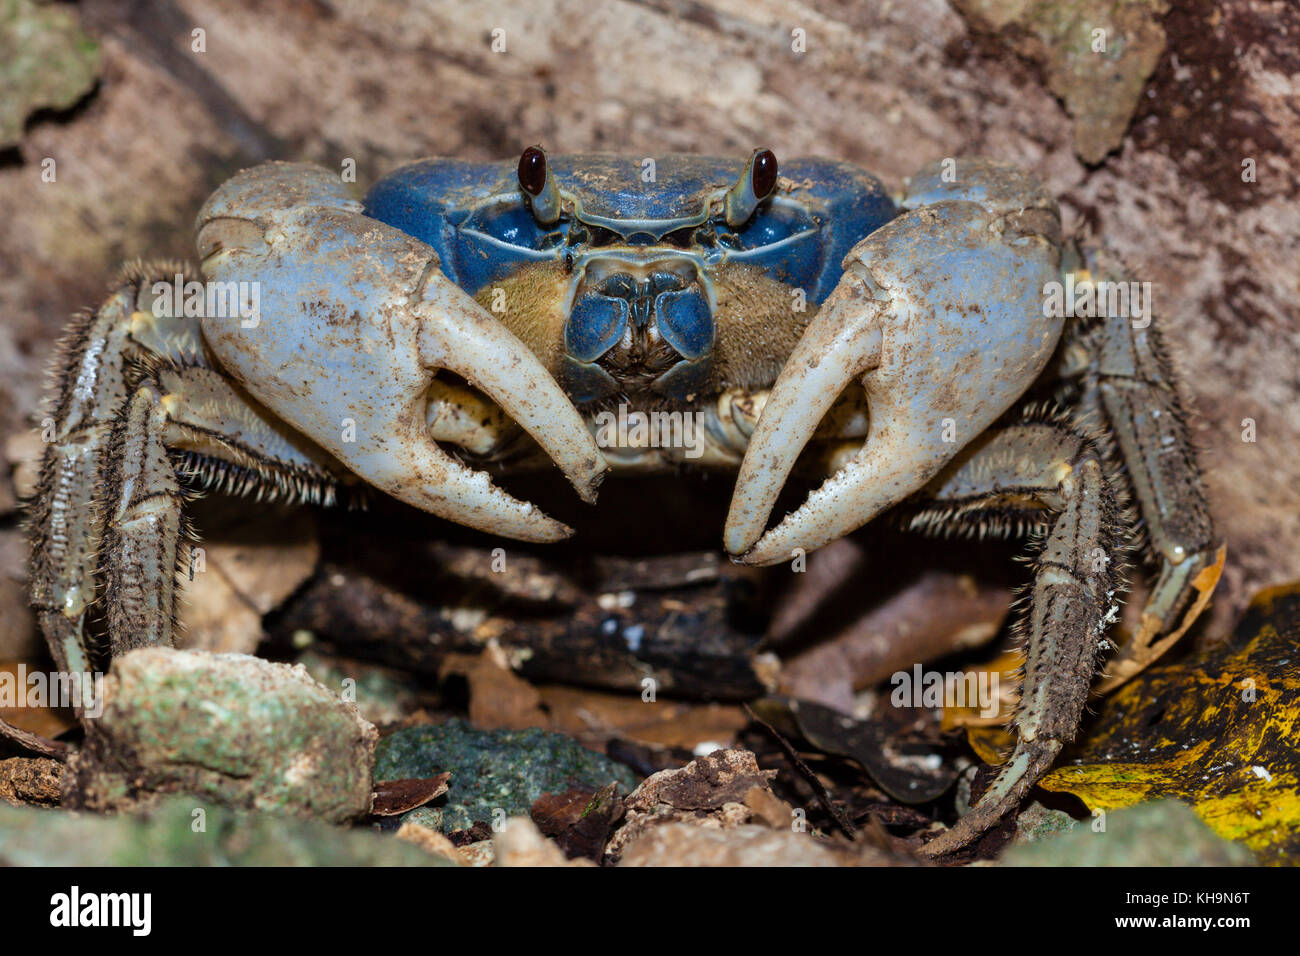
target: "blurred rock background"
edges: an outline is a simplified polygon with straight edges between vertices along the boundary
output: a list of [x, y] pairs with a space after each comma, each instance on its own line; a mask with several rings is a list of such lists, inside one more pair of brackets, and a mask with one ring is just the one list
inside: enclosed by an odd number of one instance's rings
[[[1199, 416], [1202, 461], [1230, 555], [1207, 635], [1222, 634], [1254, 589], [1300, 578], [1300, 173], [1300, 8], [1288, 0], [932, 0], [796, 3], [773, 0], [687, 0], [499, 2], [329, 0], [99, 0], [51, 5], [19, 0], [0, 11], [0, 396], [0, 442], [10, 467], [0, 469], [0, 660], [30, 656], [35, 644], [25, 604], [16, 497], [31, 474], [22, 464], [40, 445], [31, 428], [50, 347], [74, 309], [96, 305], [125, 259], [192, 258], [191, 220], [208, 192], [237, 169], [274, 157], [336, 166], [354, 159], [359, 189], [406, 160], [428, 153], [500, 160], [535, 142], [557, 151], [746, 153], [760, 143], [783, 155], [818, 154], [861, 163], [896, 187], [918, 166], [938, 158], [978, 153], [1028, 166], [1060, 196], [1067, 229], [1101, 235], [1138, 278], [1156, 285], [1157, 316]], [[1245, 418], [1255, 422], [1256, 442], [1242, 441]], [[42, 181], [51, 158], [56, 179]]]

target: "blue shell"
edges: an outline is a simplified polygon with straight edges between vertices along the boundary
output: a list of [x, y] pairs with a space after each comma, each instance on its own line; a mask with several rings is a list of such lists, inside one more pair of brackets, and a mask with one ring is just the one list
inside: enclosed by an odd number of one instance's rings
[[[616, 232], [635, 250], [626, 253], [651, 261], [669, 251], [663, 237], [708, 221], [708, 199], [733, 185], [745, 167], [744, 159], [670, 155], [655, 160], [653, 181], [645, 181], [643, 159], [610, 155], [547, 156], [562, 193], [574, 200], [574, 217], [549, 228], [537, 225], [518, 185], [515, 162], [477, 163], [436, 157], [401, 167], [375, 184], [365, 198], [366, 213], [435, 247], [446, 275], [471, 294], [510, 275], [526, 263], [562, 259], [569, 230], [578, 222]], [[749, 262], [779, 280], [803, 289], [812, 305], [820, 304], [840, 279], [842, 259], [853, 246], [898, 213], [879, 180], [852, 164], [818, 159], [783, 161], [780, 173], [797, 187], [763, 204], [745, 227], [736, 231], [739, 247], [698, 253], [712, 266], [727, 262]], [[681, 254], [681, 245], [671, 245], [672, 253]]]
[[[820, 305], [841, 278], [841, 262], [852, 247], [899, 212], [877, 179], [850, 164], [813, 159], [794, 160], [780, 170], [790, 186], [762, 201], [744, 223], [733, 228], [725, 223], [726, 195], [746, 170], [745, 160], [674, 154], [656, 161], [609, 155], [548, 156], [551, 182], [566, 213], [547, 226], [540, 223], [519, 185], [515, 163], [474, 163], [433, 158], [403, 167], [376, 183], [365, 199], [366, 213], [435, 247], [445, 275], [473, 295], [530, 263], [561, 262], [572, 277], [566, 302], [565, 349], [557, 375], [571, 398], [582, 403], [618, 393], [619, 385], [598, 360], [621, 340], [629, 325], [642, 329], [653, 313], [659, 334], [682, 358], [651, 384], [662, 395], [683, 400], [697, 394], [709, 378], [715, 334], [713, 276], [728, 263], [752, 264], [770, 278], [801, 289], [812, 306]], [[690, 262], [691, 282], [675, 282], [670, 271], [648, 277], [660, 264]], [[606, 271], [615, 266], [614, 284], [583, 285], [589, 262]]]

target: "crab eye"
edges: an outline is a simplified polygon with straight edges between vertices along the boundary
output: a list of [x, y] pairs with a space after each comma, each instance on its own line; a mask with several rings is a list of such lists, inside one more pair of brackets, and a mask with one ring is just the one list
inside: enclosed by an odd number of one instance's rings
[[534, 146], [530, 146], [523, 153], [518, 164], [518, 177], [521, 188], [533, 197], [540, 196], [545, 188], [547, 179], [547, 166], [545, 154], [541, 148]]
[[761, 149], [752, 157], [751, 184], [755, 198], [759, 200], [765, 199], [773, 192], [777, 185], [778, 169], [776, 157], [770, 149]]
[[528, 198], [535, 219], [543, 226], [548, 226], [558, 221], [561, 215], [561, 196], [553, 173], [541, 148], [536, 146], [530, 146], [523, 152], [518, 165], [518, 178], [521, 189]]
[[770, 149], [760, 148], [754, 150], [739, 179], [728, 191], [725, 198], [725, 223], [734, 229], [740, 227], [753, 215], [759, 204], [775, 191], [778, 178], [778, 168], [775, 155]]

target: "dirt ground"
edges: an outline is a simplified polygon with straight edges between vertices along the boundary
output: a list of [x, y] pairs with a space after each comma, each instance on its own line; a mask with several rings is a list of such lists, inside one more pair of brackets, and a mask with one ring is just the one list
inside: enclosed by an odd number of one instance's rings
[[[361, 187], [403, 161], [429, 153], [499, 160], [534, 142], [558, 151], [746, 153], [760, 143], [782, 155], [817, 154], [861, 163], [896, 187], [919, 165], [948, 155], [981, 154], [1025, 165], [1059, 193], [1067, 228], [1099, 234], [1157, 294], [1158, 317], [1200, 419], [1201, 457], [1230, 558], [1208, 633], [1222, 633], [1256, 588], [1300, 578], [1300, 242], [1300, 97], [1300, 8], [1285, 0], [1114, 3], [1120, 46], [1130, 42], [1154, 69], [1116, 59], [1115, 76], [1067, 62], [1032, 4], [930, 0], [902, 3], [648, 0], [602, 4], [561, 0], [533, 4], [306, 0], [279, 3], [86, 0], [70, 7], [102, 49], [94, 86], [69, 109], [41, 110], [29, 117], [19, 143], [0, 153], [0, 428], [13, 459], [22, 456], [51, 344], [73, 310], [95, 304], [123, 261], [139, 257], [192, 258], [190, 223], [205, 195], [236, 169], [270, 158], [310, 160], [332, 167], [353, 158]], [[34, 639], [21, 602], [21, 554], [10, 477], [0, 478], [0, 576], [4, 577], [2, 657], [24, 656]], [[41, 181], [45, 158], [57, 161], [57, 181]], [[1245, 419], [1255, 422], [1257, 441], [1242, 441]], [[1255, 182], [1243, 182], [1243, 160], [1254, 160]], [[1066, 12], [1091, 4], [1037, 4]], [[193, 50], [195, 29], [204, 31], [204, 52]]]

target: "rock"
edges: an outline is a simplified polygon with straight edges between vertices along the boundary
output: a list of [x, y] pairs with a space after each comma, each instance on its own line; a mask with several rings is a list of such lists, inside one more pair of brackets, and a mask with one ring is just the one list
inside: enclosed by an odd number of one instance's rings
[[1148, 80], [1158, 64], [1167, 39], [1158, 19], [1169, 9], [1166, 0], [1071, 0], [1064, 2], [1040, 2], [1021, 0], [958, 0], [954, 5], [978, 27], [1008, 37], [1014, 50], [1043, 68], [1049, 89], [1061, 99], [1074, 121], [1075, 152], [1084, 163], [1095, 164], [1120, 145]]
[[[781, 815], [772, 803], [753, 794], [754, 789], [770, 793], [770, 781], [777, 772], [759, 770], [754, 754], [744, 750], [717, 750], [692, 761], [685, 768], [661, 771], [646, 779], [625, 801], [626, 820], [606, 844], [607, 860], [618, 860], [630, 844], [649, 831], [669, 823], [685, 822], [695, 826], [716, 829], [729, 829]], [[789, 822], [793, 816], [787, 812], [784, 819]]]
[[1006, 866], [1255, 866], [1254, 856], [1246, 846], [1219, 838], [1187, 805], [1175, 800], [1160, 800], [1112, 811], [1105, 816], [1105, 831], [1097, 832], [1087, 825], [1080, 825], [1060, 835], [1014, 846], [1002, 855], [997, 864]]
[[17, 500], [26, 499], [34, 495], [39, 483], [39, 477], [46, 445], [42, 438], [42, 431], [34, 428], [25, 428], [9, 435], [5, 442], [4, 453], [11, 472], [10, 479], [16, 504]]
[[249, 656], [152, 648], [133, 651], [115, 660], [104, 682], [103, 715], [89, 721], [85, 747], [71, 759], [65, 797], [70, 806], [102, 810], [126, 807], [160, 793], [184, 792], [225, 805], [317, 817], [335, 823], [363, 816], [370, 810], [373, 754], [378, 731], [358, 715], [356, 707], [313, 681], [302, 667], [277, 664]]
[[[28, 544], [17, 521], [14, 526], [0, 529], [0, 660], [36, 660], [45, 653], [44, 643], [37, 630], [36, 619], [29, 605], [26, 571]], [[20, 499], [32, 493], [45, 447], [37, 430], [25, 429], [8, 437], [3, 446], [4, 461], [9, 466], [0, 468], [0, 516], [9, 515], [19, 510]]]
[[46, 758], [13, 758], [0, 761], [0, 799], [15, 806], [34, 805], [56, 805], [60, 802], [61, 788], [64, 766], [60, 761]]
[[[466, 865], [473, 867], [483, 867], [493, 865], [496, 861], [495, 843], [493, 839], [486, 839], [461, 845], [457, 849], [460, 859]], [[430, 833], [426, 828], [416, 826]]]
[[[18, 527], [0, 529], [0, 660], [35, 660], [44, 653], [44, 644], [37, 631], [36, 620], [29, 606], [26, 567], [28, 544]], [[45, 446], [38, 431], [27, 429], [7, 438], [4, 447], [4, 458], [12, 469], [12, 480], [7, 467], [0, 476], [0, 515], [7, 515], [17, 510], [20, 498], [31, 493]]]
[[352, 659], [327, 655], [315, 649], [309, 649], [297, 657], [295, 662], [305, 667], [311, 676], [325, 687], [349, 694], [349, 699], [354, 699], [360, 713], [367, 720], [379, 726], [396, 723], [420, 708], [420, 691], [418, 678], [395, 669]]
[[638, 778], [628, 768], [581, 746], [567, 737], [533, 728], [515, 731], [481, 731], [458, 719], [443, 724], [416, 726], [399, 730], [381, 740], [376, 751], [375, 779], [426, 778], [447, 770], [452, 774], [445, 806], [424, 806], [405, 815], [402, 819], [447, 832], [466, 830], [477, 824], [499, 824], [503, 816], [524, 816], [542, 794], [563, 792], [574, 786], [597, 790], [615, 781], [628, 790], [635, 788]]
[[0, 9], [0, 91], [0, 150], [11, 148], [20, 142], [25, 120], [32, 113], [42, 108], [67, 109], [92, 89], [96, 81], [100, 57], [98, 44], [80, 28], [75, 10], [58, 5], [16, 0]]
[[363, 829], [346, 829], [315, 821], [234, 810], [174, 796], [158, 804], [146, 817], [116, 816], [110, 817], [0, 806], [0, 866], [440, 866], [452, 863], [398, 840]]
[[493, 838], [496, 865], [506, 867], [522, 867], [591, 866], [595, 864], [585, 859], [568, 860], [564, 852], [557, 844], [545, 837], [534, 823], [526, 818], [516, 817], [506, 821], [501, 830]]
[[661, 805], [683, 810], [709, 810], [719, 808], [729, 803], [741, 803], [752, 788], [770, 789], [770, 780], [776, 776], [776, 771], [759, 769], [753, 752], [737, 750], [718, 750], [692, 761], [684, 768], [657, 772], [641, 784], [626, 800], [628, 810], [650, 810]]
[[20, 576], [24, 571], [24, 560], [17, 555], [26, 552], [26, 546], [16, 532], [0, 532], [0, 661], [37, 660], [44, 652], [44, 644], [38, 632], [35, 616], [30, 610], [27, 583]]
[[1079, 821], [1064, 811], [1046, 807], [1035, 801], [1031, 801], [1018, 812], [1015, 823], [1016, 833], [1014, 840], [1016, 844], [1030, 844], [1052, 839], [1069, 832], [1081, 825]]
[[17, 509], [19, 502], [16, 491], [13, 485], [12, 479], [7, 470], [0, 472], [0, 516], [11, 514]]
[[807, 834], [773, 830], [759, 825], [742, 825], [726, 830], [707, 828], [692, 824], [668, 822], [647, 830], [623, 850], [619, 866], [712, 866], [745, 867], [770, 866], [834, 866], [845, 865], [836, 854], [816, 842]]
[[458, 865], [471, 865], [476, 866], [485, 865], [475, 856], [464, 852], [465, 848], [459, 848], [441, 833], [426, 827], [413, 823], [403, 823], [395, 833], [396, 839], [404, 841], [418, 847], [423, 851], [443, 858]]

